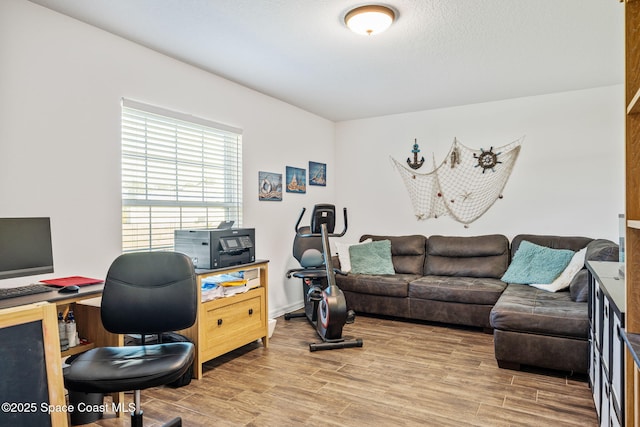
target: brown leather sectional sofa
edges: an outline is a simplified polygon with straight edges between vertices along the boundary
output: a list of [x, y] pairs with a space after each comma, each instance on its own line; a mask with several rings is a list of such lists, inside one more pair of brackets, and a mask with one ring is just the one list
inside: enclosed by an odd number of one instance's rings
[[[510, 243], [506, 236], [496, 234], [470, 237], [436, 236], [425, 237], [421, 235], [397, 236], [363, 235], [360, 240], [390, 240], [394, 275], [374, 275], [360, 274], [336, 275], [336, 282], [345, 294], [348, 307], [357, 312], [478, 327], [494, 334], [495, 355], [500, 367], [519, 369], [521, 364], [574, 372], [586, 373], [588, 366], [588, 311], [587, 307], [588, 281], [586, 268], [577, 273], [567, 291], [549, 292], [526, 285], [508, 284], [500, 280], [523, 239], [542, 246], [577, 251], [587, 246], [586, 260], [618, 261], [618, 246], [611, 241], [591, 238], [535, 235], [517, 235]], [[338, 258], [334, 257], [334, 265], [339, 266]]]

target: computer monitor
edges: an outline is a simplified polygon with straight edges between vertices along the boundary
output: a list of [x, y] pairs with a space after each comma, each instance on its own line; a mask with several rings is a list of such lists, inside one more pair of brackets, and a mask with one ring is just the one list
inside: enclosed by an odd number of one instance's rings
[[50, 218], [42, 217], [28, 217], [23, 218], [0, 218], [0, 279], [42, 274], [54, 272], [53, 263]]

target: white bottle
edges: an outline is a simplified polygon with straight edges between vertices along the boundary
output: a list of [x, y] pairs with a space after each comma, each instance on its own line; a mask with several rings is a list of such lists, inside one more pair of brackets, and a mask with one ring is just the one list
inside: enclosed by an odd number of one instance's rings
[[76, 338], [76, 325], [74, 316], [72, 311], [70, 310], [67, 316], [67, 321], [65, 327], [66, 336], [69, 342], [69, 347], [73, 347], [77, 345]]

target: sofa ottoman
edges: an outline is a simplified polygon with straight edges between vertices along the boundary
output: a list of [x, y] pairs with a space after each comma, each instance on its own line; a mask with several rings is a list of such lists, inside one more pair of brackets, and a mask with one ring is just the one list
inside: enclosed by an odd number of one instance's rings
[[569, 292], [550, 292], [519, 284], [509, 284], [491, 312], [491, 325], [494, 329], [494, 346], [497, 363], [501, 368], [520, 369], [522, 364], [567, 371], [586, 372], [588, 365], [588, 334], [589, 322], [587, 314], [587, 303], [572, 301]]

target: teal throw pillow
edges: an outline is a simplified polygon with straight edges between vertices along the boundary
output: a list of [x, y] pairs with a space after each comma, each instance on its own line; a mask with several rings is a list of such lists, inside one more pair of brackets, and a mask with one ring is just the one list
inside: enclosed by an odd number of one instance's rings
[[501, 280], [508, 283], [523, 284], [550, 284], [562, 273], [570, 262], [574, 254], [574, 251], [562, 249], [554, 249], [542, 246], [523, 240], [520, 244], [507, 270]]
[[351, 263], [351, 273], [360, 274], [382, 275], [383, 274], [395, 274], [391, 256], [391, 244], [390, 240], [381, 240], [368, 243], [360, 244], [349, 247], [349, 251]]

